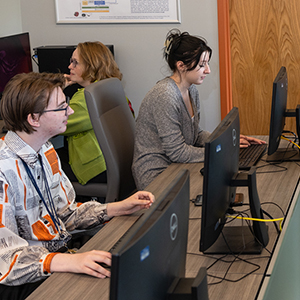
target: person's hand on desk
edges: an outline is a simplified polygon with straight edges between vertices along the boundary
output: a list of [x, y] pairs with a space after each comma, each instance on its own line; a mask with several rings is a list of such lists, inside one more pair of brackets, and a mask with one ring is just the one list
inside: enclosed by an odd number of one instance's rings
[[266, 142], [262, 140], [252, 137], [241, 135], [240, 136], [240, 148], [245, 148], [251, 145], [252, 144], [266, 144]]
[[[110, 271], [100, 265], [102, 263], [108, 266], [111, 266], [111, 253], [105, 251], [93, 250], [88, 252], [72, 254], [63, 253], [59, 253], [54, 256], [50, 264], [50, 272], [58, 272], [83, 273], [96, 277], [101, 278], [110, 277]], [[107, 204], [107, 215], [110, 217], [131, 214], [142, 209], [147, 209], [151, 206], [155, 199], [153, 194], [145, 191], [139, 191], [122, 201]]]
[[131, 214], [142, 209], [147, 209], [151, 206], [155, 199], [153, 194], [149, 192], [143, 191], [139, 191], [134, 194], [126, 199], [122, 201], [110, 203], [107, 204], [107, 215], [110, 217], [125, 215]]
[[63, 253], [56, 254], [52, 259], [50, 266], [51, 273], [54, 272], [59, 272], [82, 273], [87, 274], [95, 277], [102, 278], [110, 277], [110, 272], [99, 264], [104, 262], [107, 266], [111, 266], [111, 253], [105, 251], [93, 250], [88, 252], [82, 253], [71, 254]]

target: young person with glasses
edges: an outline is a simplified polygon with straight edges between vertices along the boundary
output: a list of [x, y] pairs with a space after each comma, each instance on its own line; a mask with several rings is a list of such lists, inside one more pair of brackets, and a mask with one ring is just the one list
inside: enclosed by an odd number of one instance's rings
[[66, 80], [62, 74], [29, 73], [17, 75], [11, 79], [5, 88], [1, 102], [1, 113], [8, 132], [0, 141], [0, 293], [0, 299], [25, 299], [40, 283], [54, 272], [60, 272], [83, 273], [100, 278], [109, 277], [111, 273], [103, 268], [99, 263], [111, 264], [111, 254], [107, 252], [96, 250], [78, 254], [62, 253], [70, 243], [72, 230], [97, 227], [115, 216], [129, 214], [144, 208], [149, 208], [154, 200], [154, 196], [147, 192], [138, 192], [123, 201], [105, 204], [94, 201], [82, 203], [76, 203], [75, 192], [70, 181], [62, 170], [59, 158], [52, 145], [48, 140], [52, 137], [65, 131], [68, 123], [68, 119], [74, 112], [68, 104], [62, 89]]

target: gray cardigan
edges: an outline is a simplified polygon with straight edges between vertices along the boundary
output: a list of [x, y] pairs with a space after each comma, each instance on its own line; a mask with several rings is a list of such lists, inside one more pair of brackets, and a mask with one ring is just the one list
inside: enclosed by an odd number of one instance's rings
[[200, 162], [204, 160], [204, 143], [210, 133], [200, 128], [200, 104], [198, 91], [193, 84], [189, 89], [190, 96], [194, 113], [194, 118], [191, 118], [183, 99], [180, 91], [176, 84], [171, 78], [167, 77], [156, 84], [147, 94], [142, 102], [136, 123], [136, 132], [133, 163], [132, 168], [134, 178], [138, 189], [144, 189], [157, 176], [169, 166], [172, 162], [183, 163], [189, 163]]

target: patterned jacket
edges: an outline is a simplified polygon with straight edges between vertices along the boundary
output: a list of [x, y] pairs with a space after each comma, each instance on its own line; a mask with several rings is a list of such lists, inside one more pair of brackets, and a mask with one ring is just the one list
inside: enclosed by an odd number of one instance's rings
[[[69, 236], [69, 232], [75, 229], [83, 229], [100, 224], [108, 220], [106, 212], [106, 205], [93, 201], [82, 203], [75, 203], [75, 192], [70, 182], [62, 170], [59, 159], [51, 143], [46, 142], [37, 153], [14, 132], [8, 132], [0, 142], [0, 284], [11, 285], [19, 285], [25, 283], [37, 281], [50, 275], [50, 263], [57, 250], [63, 246], [64, 242], [60, 236]], [[46, 177], [60, 226], [59, 233], [46, 208], [33, 185], [24, 166], [22, 160], [27, 164], [48, 206], [50, 201], [47, 196], [43, 174], [38, 155], [41, 156]]]

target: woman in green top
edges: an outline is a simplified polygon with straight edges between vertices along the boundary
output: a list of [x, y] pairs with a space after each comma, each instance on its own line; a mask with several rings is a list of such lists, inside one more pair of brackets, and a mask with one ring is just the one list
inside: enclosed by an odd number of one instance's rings
[[63, 169], [71, 181], [77, 181], [83, 185], [89, 182], [106, 182], [106, 166], [104, 158], [96, 138], [90, 119], [84, 94], [84, 88], [96, 81], [108, 78], [114, 77], [122, 79], [122, 75], [110, 51], [106, 46], [99, 42], [85, 42], [78, 44], [77, 48], [73, 52], [69, 67], [70, 71], [70, 75], [65, 75], [70, 84], [77, 83], [83, 87], [74, 94], [70, 101], [70, 107], [74, 110], [74, 114], [68, 119], [67, 130], [62, 134], [67, 136], [68, 146], [68, 152], [69, 160], [66, 162], [66, 157], [59, 149], [58, 154], [61, 156]]

